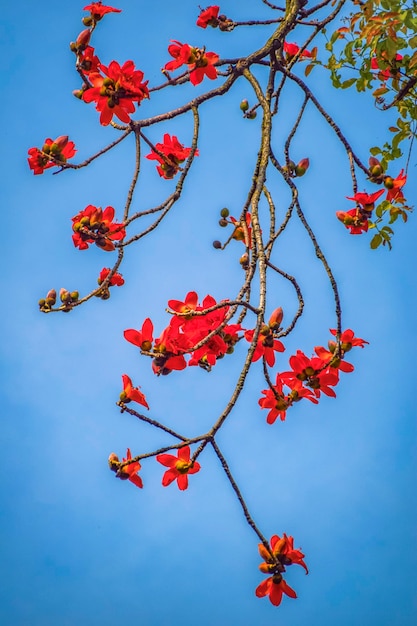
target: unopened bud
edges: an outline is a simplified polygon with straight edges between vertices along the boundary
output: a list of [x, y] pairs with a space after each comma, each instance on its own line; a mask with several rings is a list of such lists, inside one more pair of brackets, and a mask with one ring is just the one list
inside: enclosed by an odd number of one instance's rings
[[227, 208], [223, 208], [220, 213], [222, 218], [227, 218], [229, 215], [229, 210]]
[[91, 33], [90, 29], [84, 29], [78, 36], [75, 43], [78, 48], [79, 49], [83, 49], [87, 46], [89, 42], [91, 37]]
[[283, 311], [282, 307], [277, 307], [273, 312], [269, 320], [269, 326], [271, 330], [276, 330], [280, 327], [283, 317]]
[[118, 456], [114, 453], [111, 453], [108, 458], [108, 461], [109, 467], [112, 471], [117, 472], [119, 467], [119, 460]]
[[248, 100], [244, 99], [245, 100], [242, 100], [240, 104], [240, 108], [242, 112], [246, 112], [249, 108], [249, 105]]
[[52, 290], [49, 290], [46, 296], [46, 299], [50, 299], [55, 301], [54, 302], [55, 304], [57, 294], [55, 289], [50, 289]]
[[88, 27], [92, 25], [93, 21], [93, 20], [91, 16], [87, 16], [83, 18], [82, 21], [83, 24]]
[[255, 119], [257, 117], [257, 113], [256, 111], [252, 111], [246, 114], [247, 119]]
[[222, 219], [219, 220], [219, 225], [222, 227], [226, 227], [228, 224], [227, 220], [222, 218]]
[[386, 176], [384, 180], [384, 186], [388, 189], [392, 189], [394, 186], [394, 181], [391, 176]]
[[304, 175], [307, 170], [309, 166], [309, 160], [308, 158], [304, 158], [296, 165], [295, 170], [295, 175], [299, 177]]
[[215, 249], [221, 249], [222, 247], [222, 245], [220, 241], [216, 240], [212, 242], [214, 243], [212, 244]]
[[79, 298], [79, 293], [78, 291], [74, 291], [70, 293], [70, 294], [72, 301], [77, 301]]

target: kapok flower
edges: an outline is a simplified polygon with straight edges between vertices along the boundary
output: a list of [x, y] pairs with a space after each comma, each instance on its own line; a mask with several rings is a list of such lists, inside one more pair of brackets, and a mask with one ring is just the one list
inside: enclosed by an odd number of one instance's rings
[[402, 187], [406, 184], [407, 177], [404, 173], [403, 168], [395, 179], [391, 177], [387, 176], [384, 181], [384, 186], [388, 189], [386, 199], [390, 202], [401, 201], [405, 198], [402, 191]]
[[156, 460], [164, 466], [169, 468], [164, 474], [162, 480], [162, 486], [168, 486], [176, 479], [180, 490], [185, 490], [188, 486], [188, 474], [192, 474], [197, 473], [200, 469], [200, 465], [197, 461], [191, 462], [190, 459], [190, 446], [184, 446], [178, 450], [178, 456], [167, 454], [161, 454], [156, 456]]
[[[278, 416], [282, 422], [286, 420], [286, 412], [294, 403], [299, 401], [305, 397], [315, 404], [319, 402], [311, 390], [303, 386], [302, 382], [296, 379], [293, 380], [290, 385], [280, 378], [279, 372], [276, 377], [276, 382], [272, 389], [262, 390], [261, 392], [265, 397], [259, 399], [258, 403], [261, 408], [270, 410], [267, 416], [267, 424], [273, 424], [276, 420]], [[284, 384], [288, 386], [291, 391], [285, 394], [282, 388]]]
[[87, 76], [91, 73], [98, 73], [99, 69], [100, 61], [98, 57], [94, 54], [95, 50], [92, 46], [87, 46], [83, 51], [78, 54], [77, 61], [77, 67]]
[[68, 136], [61, 136], [54, 140], [47, 138], [41, 150], [35, 147], [28, 150], [29, 157], [28, 162], [30, 168], [36, 176], [38, 174], [43, 174], [44, 170], [54, 166], [61, 166], [65, 164], [67, 160], [75, 155], [76, 151], [74, 142], [68, 140]]
[[117, 12], [118, 14], [122, 10], [107, 6], [103, 5], [101, 1], [97, 1], [99, 2], [94, 2], [89, 5], [85, 6], [83, 10], [86, 11], [90, 11], [91, 16], [95, 22], [101, 20], [104, 15], [113, 12]]
[[[157, 170], [160, 176], [166, 179], [171, 179], [177, 174], [180, 169], [180, 165], [188, 157], [191, 152], [191, 148], [186, 148], [179, 142], [177, 137], [165, 133], [163, 143], [157, 143], [154, 150], [148, 155], [145, 157], [150, 160], [156, 160], [161, 164], [157, 166]], [[195, 151], [195, 156], [198, 156], [198, 150]]]
[[370, 214], [374, 208], [374, 205], [377, 199], [384, 193], [384, 189], [382, 189], [372, 194], [368, 194], [364, 192], [360, 192], [356, 193], [353, 197], [347, 197], [347, 199], [351, 200], [359, 204], [362, 210]]
[[88, 248], [90, 243], [95, 243], [97, 246], [106, 251], [112, 251], [115, 247], [113, 241], [117, 241], [125, 238], [126, 232], [122, 224], [113, 222], [115, 211], [113, 207], [109, 206], [104, 210], [89, 204], [84, 210], [72, 218], [74, 235], [72, 236], [74, 245], [81, 250]]
[[175, 313], [187, 314], [191, 312], [196, 310], [198, 302], [198, 294], [193, 291], [187, 293], [186, 297], [184, 302], [176, 300], [168, 300], [168, 306], [171, 310], [177, 312]]
[[[284, 42], [283, 49], [286, 54], [288, 60], [290, 60], [298, 54], [300, 50], [300, 48], [297, 44]], [[304, 50], [301, 54], [301, 58], [310, 58], [311, 56], [311, 52], [307, 50]]]
[[217, 71], [215, 65], [219, 59], [219, 55], [213, 52], [206, 52], [204, 48], [200, 49], [174, 40], [172, 40], [173, 43], [168, 47], [168, 51], [174, 60], [167, 63], [164, 67], [165, 70], [170, 71], [174, 70], [182, 65], [186, 64], [190, 73], [190, 82], [194, 85], [200, 84], [205, 76], [213, 80], [217, 78]]
[[294, 564], [302, 565], [308, 575], [308, 569], [303, 559], [305, 555], [299, 550], [293, 548], [294, 540], [292, 536], [288, 536], [284, 533], [282, 538], [276, 535], [272, 536], [270, 542], [271, 549], [269, 552], [262, 543], [258, 544], [258, 549], [261, 557], [264, 559], [265, 563], [263, 563], [258, 567], [265, 573], [269, 573], [278, 569], [279, 572], [285, 571], [285, 567]]
[[[370, 344], [365, 340], [354, 336], [354, 331], [350, 329], [347, 329], [340, 334], [339, 339], [343, 351], [346, 352], [350, 351], [352, 347], [359, 347], [363, 348], [365, 344]], [[337, 337], [337, 329], [330, 329], [331, 334]]]
[[196, 25], [204, 29], [210, 26], [214, 28], [218, 26], [219, 22], [218, 17], [220, 7], [215, 5], [214, 5], [202, 10], [201, 10], [200, 14], [197, 20]]
[[346, 212], [344, 211], [336, 211], [336, 217], [350, 230], [350, 234], [354, 235], [357, 234], [361, 234], [368, 231], [369, 225], [368, 217], [357, 208], [355, 208]]
[[141, 468], [139, 461], [137, 461], [130, 463], [132, 458], [130, 449], [127, 448], [126, 458], [124, 458], [120, 464], [118, 456], [114, 453], [111, 453], [108, 460], [109, 466], [112, 471], [116, 472], [116, 477], [117, 477], [123, 480], [129, 480], [139, 488], [143, 488], [143, 483], [141, 477], [137, 474]]
[[[114, 273], [109, 282], [108, 286], [122, 286], [125, 282], [121, 274], [116, 272], [117, 273]], [[111, 272], [110, 268], [103, 268], [100, 272], [98, 280], [98, 284], [101, 285], [105, 280]]]
[[283, 594], [287, 595], [289, 597], [296, 598], [297, 596], [296, 592], [286, 583], [281, 574], [278, 573], [273, 576], [266, 579], [259, 584], [255, 591], [256, 596], [260, 598], [263, 597], [268, 596], [271, 603], [275, 606], [279, 606], [282, 600]]
[[100, 64], [100, 71], [106, 76], [102, 76], [99, 72], [89, 74], [89, 80], [94, 86], [85, 90], [82, 95], [82, 99], [87, 103], [96, 102], [96, 110], [100, 112], [100, 123], [103, 125], [108, 125], [115, 114], [122, 122], [128, 123], [131, 119], [129, 114], [135, 111], [134, 101], [140, 104], [144, 98], [149, 98], [149, 93], [147, 85], [148, 81], [142, 82], [144, 75], [142, 71], [136, 70], [133, 61], [128, 60], [121, 67], [117, 61], [112, 61], [108, 67]]
[[[273, 334], [268, 325], [263, 325], [258, 336], [256, 347], [252, 357], [252, 361], [255, 362], [263, 356], [267, 364], [271, 367], [275, 364], [275, 351], [281, 352], [285, 351], [285, 347], [279, 340], [275, 339]], [[252, 342], [255, 330], [254, 329], [245, 331], [244, 336], [248, 342]]]
[[153, 324], [150, 318], [146, 318], [143, 323], [141, 331], [138, 331], [134, 329], [128, 329], [124, 331], [124, 337], [126, 340], [140, 348], [142, 351], [147, 352], [152, 349], [153, 339]]
[[[371, 60], [371, 70], [378, 70], [378, 78], [383, 81], [385, 81], [396, 76], [398, 73], [397, 65], [397, 61], [401, 61], [404, 57], [402, 55], [397, 53], [395, 59], [395, 60], [388, 61], [382, 57], [381, 60], [374, 56]], [[380, 64], [384, 66], [384, 68], [380, 68]]]
[[140, 390], [140, 388], [134, 387], [133, 388], [131, 379], [125, 374], [122, 375], [123, 386], [123, 390], [120, 394], [120, 400], [125, 403], [132, 401], [134, 401], [143, 406], [149, 409], [149, 407], [144, 394]]

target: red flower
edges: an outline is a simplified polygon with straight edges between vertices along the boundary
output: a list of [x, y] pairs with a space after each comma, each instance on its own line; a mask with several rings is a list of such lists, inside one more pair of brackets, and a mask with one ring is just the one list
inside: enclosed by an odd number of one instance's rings
[[[253, 362], [257, 361], [263, 356], [268, 365], [271, 367], [275, 364], [275, 351], [281, 352], [285, 351], [285, 347], [279, 340], [275, 339], [273, 334], [268, 325], [264, 325], [261, 330], [258, 336], [257, 343], [252, 359]], [[247, 330], [244, 334], [245, 338], [248, 342], [252, 342], [255, 329], [251, 330]]]
[[296, 592], [286, 583], [281, 574], [277, 574], [262, 581], [255, 591], [257, 597], [264, 597], [268, 595], [271, 603], [275, 606], [279, 606], [281, 602], [284, 592], [288, 597], [297, 598]]
[[218, 24], [218, 17], [220, 6], [213, 5], [201, 11], [196, 23], [198, 26], [205, 29], [207, 26], [216, 27]]
[[355, 202], [361, 206], [363, 210], [370, 213], [374, 208], [374, 204], [379, 197], [384, 193], [383, 189], [371, 194], [367, 194], [363, 192], [356, 193], [353, 197], [348, 197], [346, 198]]
[[93, 47], [87, 46], [83, 51], [79, 53], [77, 60], [77, 67], [82, 70], [83, 73], [88, 76], [91, 73], [98, 73], [99, 69], [100, 61], [98, 57], [94, 53], [95, 51]]
[[[376, 56], [371, 59], [371, 69], [378, 70], [378, 78], [383, 81], [385, 81], [396, 76], [398, 72], [397, 67], [396, 61], [401, 61], [403, 58], [403, 56], [397, 53], [395, 59], [391, 61], [387, 61], [383, 58], [379, 60]], [[379, 64], [383, 65], [387, 69], [381, 69]]]
[[28, 150], [29, 157], [28, 162], [30, 169], [32, 169], [35, 175], [43, 173], [45, 169], [55, 166], [62, 166], [70, 158], [76, 154], [75, 145], [72, 141], [68, 141], [68, 136], [61, 136], [54, 140], [47, 138], [41, 150], [35, 147]]
[[[365, 344], [370, 344], [365, 340], [354, 336], [354, 331], [350, 329], [347, 329], [340, 334], [339, 339], [341, 343], [341, 346], [344, 352], [350, 351], [352, 347], [357, 346], [363, 348]], [[330, 331], [333, 335], [337, 337], [337, 329], [330, 329]]]
[[402, 190], [402, 188], [406, 183], [407, 177], [404, 173], [403, 168], [395, 179], [393, 179], [390, 177], [386, 177], [384, 183], [385, 187], [388, 189], [386, 198], [389, 202], [398, 201], [402, 201], [404, 197]]
[[134, 401], [143, 406], [149, 409], [145, 396], [137, 387], [133, 387], [131, 379], [127, 375], [123, 374], [122, 376], [123, 386], [123, 391], [120, 395], [120, 400], [125, 403], [130, 401]]
[[178, 313], [182, 313], [182, 314], [191, 312], [196, 310], [198, 302], [198, 294], [193, 291], [187, 293], [186, 297], [184, 302], [176, 300], [168, 300], [168, 307], [172, 310]]
[[123, 122], [128, 123], [130, 120], [130, 113], [134, 113], [135, 109], [133, 102], [140, 104], [143, 99], [149, 97], [147, 82], [142, 82], [144, 75], [140, 70], [136, 70], [133, 61], [126, 61], [121, 67], [117, 61], [112, 61], [108, 67], [100, 64], [100, 69], [106, 76], [92, 72], [88, 78], [94, 86], [84, 91], [82, 97], [86, 103], [96, 102], [96, 110], [101, 112], [100, 117], [100, 123], [107, 126], [115, 115]]
[[[171, 179], [177, 174], [180, 169], [180, 165], [189, 155], [191, 151], [191, 148], [185, 148], [178, 140], [176, 136], [171, 136], [168, 134], [164, 134], [164, 143], [157, 143], [155, 147], [158, 152], [153, 150], [146, 158], [150, 160], [156, 160], [161, 164], [157, 166], [157, 170], [160, 176], [166, 179]], [[195, 151], [195, 156], [198, 156], [198, 150]]]
[[219, 60], [219, 56], [213, 52], [205, 52], [205, 50], [194, 47], [172, 40], [174, 42], [168, 47], [168, 51], [174, 60], [167, 63], [164, 67], [165, 70], [170, 71], [174, 70], [182, 65], [186, 64], [190, 73], [190, 80], [193, 85], [201, 83], [205, 75], [209, 78], [213, 80], [217, 78], [217, 71], [214, 65]]
[[282, 538], [276, 535], [272, 536], [270, 541], [271, 551], [269, 552], [261, 542], [258, 546], [258, 549], [261, 557], [266, 561], [260, 565], [260, 569], [266, 573], [270, 573], [273, 570], [280, 569], [281, 571], [285, 571], [285, 567], [294, 564], [302, 565], [308, 575], [308, 569], [303, 559], [305, 555], [299, 550], [294, 549], [293, 545], [294, 541], [292, 536], [288, 536], [284, 533]]
[[162, 486], [169, 486], [176, 478], [179, 490], [185, 490], [188, 486], [188, 474], [192, 474], [196, 473], [200, 470], [200, 466], [198, 462], [190, 462], [190, 446], [186, 446], [178, 449], [178, 456], [167, 454], [161, 454], [156, 456], [156, 460], [169, 469], [164, 474], [162, 481]]
[[143, 323], [141, 331], [138, 331], [134, 329], [129, 329], [124, 331], [124, 336], [126, 340], [140, 348], [143, 351], [147, 352], [152, 349], [153, 339], [153, 325], [151, 320], [148, 317]]
[[[108, 286], [122, 286], [125, 282], [121, 274], [117, 273], [114, 273], [109, 282]], [[103, 268], [100, 272], [98, 280], [98, 284], [101, 285], [105, 280], [110, 273], [111, 272], [110, 268]]]
[[[287, 409], [295, 402], [297, 402], [303, 398], [306, 398], [317, 405], [318, 401], [311, 390], [304, 387], [301, 381], [295, 379], [291, 383], [291, 385], [287, 384], [285, 380], [281, 380], [279, 372], [276, 377], [276, 383], [272, 389], [262, 390], [261, 392], [266, 397], [258, 399], [258, 403], [261, 408], [270, 409], [267, 418], [267, 424], [273, 424], [279, 416], [281, 421], [285, 421]], [[284, 395], [283, 388], [284, 384], [291, 388], [291, 392]]]
[[[299, 53], [300, 49], [300, 48], [297, 44], [284, 42], [284, 44], [283, 49], [286, 54], [288, 59], [290, 60]], [[311, 52], [307, 50], [304, 50], [301, 54], [301, 58], [306, 57], [311, 57]]]
[[113, 240], [120, 240], [124, 238], [127, 233], [120, 223], [113, 223], [115, 211], [113, 207], [109, 206], [103, 211], [93, 205], [89, 205], [81, 212], [72, 218], [74, 235], [72, 237], [75, 246], [82, 250], [88, 248], [90, 243], [94, 243], [103, 250], [108, 251], [114, 250]]
[[[116, 472], [116, 477], [117, 477], [123, 480], [129, 480], [139, 488], [143, 488], [143, 483], [141, 477], [136, 473], [142, 468], [138, 460], [132, 463], [127, 463], [125, 462], [131, 461], [132, 458], [130, 449], [127, 448], [126, 458], [123, 458], [121, 465], [118, 457], [115, 453], [111, 453], [108, 460], [109, 464], [111, 470]], [[125, 465], [122, 463], [126, 463]]]
[[108, 13], [115, 12], [121, 12], [121, 10], [108, 6], [103, 5], [101, 1], [97, 1], [99, 2], [94, 2], [89, 5], [85, 6], [83, 10], [90, 11], [92, 18], [96, 21], [101, 20], [104, 15]]
[[252, 235], [251, 220], [251, 216], [250, 212], [246, 212], [245, 221], [246, 229], [243, 225], [242, 222], [235, 219], [234, 217], [230, 216], [230, 221], [235, 227], [234, 234], [233, 232], [232, 238], [238, 241], [243, 241], [246, 247], [250, 248], [252, 244]]
[[339, 380], [337, 370], [325, 366], [320, 358], [316, 357], [309, 359], [301, 350], [297, 350], [296, 355], [292, 355], [289, 360], [292, 371], [283, 372], [279, 375], [292, 389], [297, 383], [297, 381], [301, 381], [312, 390], [318, 399], [322, 392], [329, 396], [335, 397], [336, 395], [334, 391], [331, 387], [335, 386]]
[[344, 224], [346, 228], [350, 229], [350, 234], [354, 235], [357, 234], [361, 234], [368, 231], [369, 224], [368, 217], [361, 212], [357, 207], [346, 212], [342, 211], [337, 211], [336, 214], [337, 218]]

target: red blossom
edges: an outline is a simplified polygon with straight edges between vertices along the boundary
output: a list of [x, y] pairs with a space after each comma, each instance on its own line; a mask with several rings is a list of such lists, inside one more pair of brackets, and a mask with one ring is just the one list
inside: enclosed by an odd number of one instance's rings
[[174, 60], [167, 63], [163, 68], [168, 71], [173, 71], [182, 65], [186, 64], [190, 73], [190, 82], [194, 85], [200, 84], [205, 76], [213, 80], [217, 78], [217, 71], [214, 64], [219, 60], [219, 56], [213, 52], [207, 52], [203, 49], [192, 47], [187, 44], [183, 44], [175, 40], [171, 40], [173, 43], [168, 47], [168, 51]]
[[104, 75], [93, 72], [89, 74], [89, 79], [93, 86], [85, 90], [82, 95], [83, 100], [88, 103], [92, 102], [96, 102], [96, 110], [100, 112], [100, 123], [103, 125], [108, 125], [115, 114], [122, 122], [128, 123], [130, 120], [130, 114], [135, 111], [134, 101], [140, 104], [143, 99], [149, 97], [149, 93], [147, 85], [148, 81], [142, 82], [144, 75], [140, 70], [136, 70], [133, 61], [128, 60], [121, 67], [117, 61], [112, 61], [108, 67], [100, 64], [100, 70]]
[[[287, 58], [291, 60], [291, 59], [299, 53], [300, 49], [300, 48], [297, 44], [284, 42], [284, 44], [283, 49], [287, 56]], [[311, 56], [311, 52], [307, 50], [304, 50], [301, 54], [301, 58], [310, 58]]]
[[[285, 347], [279, 340], [275, 339], [273, 334], [268, 325], [264, 325], [259, 333], [255, 350], [252, 359], [253, 363], [263, 357], [268, 365], [271, 367], [275, 364], [275, 351], [281, 352], [285, 351]], [[255, 331], [254, 329], [245, 331], [244, 336], [248, 342], [252, 342]]]
[[123, 390], [120, 395], [120, 400], [125, 403], [130, 401], [134, 401], [143, 406], [149, 409], [149, 407], [144, 394], [139, 390], [141, 388], [133, 387], [131, 379], [125, 374], [122, 375], [123, 386]]
[[77, 67], [82, 70], [83, 73], [88, 76], [91, 73], [98, 73], [100, 64], [99, 58], [94, 54], [95, 50], [92, 46], [87, 46], [83, 51], [79, 53], [77, 60]]
[[322, 392], [326, 395], [334, 397], [337, 396], [332, 388], [338, 383], [339, 379], [337, 370], [325, 366], [320, 358], [316, 357], [308, 358], [301, 350], [297, 350], [296, 355], [292, 355], [289, 360], [292, 370], [280, 374], [281, 379], [292, 388], [300, 381], [312, 390], [316, 397], [319, 398]]
[[200, 14], [197, 20], [196, 25], [204, 29], [208, 26], [214, 27], [218, 26], [219, 21], [218, 20], [218, 16], [220, 7], [215, 5], [214, 5], [202, 10], [201, 10]]
[[[299, 550], [293, 547], [294, 540], [292, 536], [287, 536], [284, 532], [282, 538], [277, 535], [272, 536], [270, 542], [270, 550], [267, 550], [265, 546], [262, 543], [258, 544], [258, 549], [261, 557], [264, 559], [265, 563], [261, 564], [260, 569], [266, 573], [270, 573], [272, 569], [278, 569], [274, 566], [277, 566], [281, 571], [285, 571], [285, 567], [293, 564], [297, 564], [303, 567], [308, 575], [308, 569], [303, 559], [305, 555]], [[268, 567], [264, 567], [266, 563]]]
[[401, 202], [404, 198], [402, 188], [406, 183], [407, 179], [407, 175], [404, 174], [404, 170], [402, 169], [397, 177], [393, 179], [390, 177], [386, 177], [384, 183], [385, 187], [388, 189], [386, 198], [390, 203], [397, 201]]
[[[139, 488], [143, 488], [143, 483], [141, 477], [137, 474], [141, 468], [139, 461], [129, 463], [132, 458], [130, 449], [127, 448], [126, 458], [123, 458], [122, 463], [119, 462], [119, 458], [115, 453], [111, 453], [108, 460], [110, 469], [116, 472], [116, 477], [117, 477], [123, 480], [129, 480]], [[124, 466], [123, 463], [127, 463]]]
[[346, 212], [344, 211], [337, 211], [336, 214], [337, 218], [350, 230], [350, 234], [354, 235], [361, 234], [368, 231], [369, 225], [368, 217], [361, 212], [359, 208], [355, 208]]
[[346, 198], [355, 202], [361, 206], [363, 210], [370, 213], [374, 208], [374, 204], [379, 197], [384, 193], [384, 189], [382, 189], [372, 194], [368, 194], [363, 192], [358, 192], [352, 197], [348, 197]]
[[[180, 165], [188, 157], [191, 152], [191, 148], [186, 148], [179, 142], [177, 137], [164, 134], [163, 143], [157, 143], [155, 147], [157, 151], [152, 150], [152, 152], [145, 157], [150, 160], [156, 160], [161, 164], [157, 166], [157, 170], [160, 176], [166, 179], [171, 179], [177, 174], [180, 169]], [[198, 156], [198, 150], [195, 151], [195, 156]]]
[[103, 5], [101, 1], [97, 1], [99, 2], [94, 2], [89, 5], [85, 6], [83, 10], [86, 11], [90, 11], [92, 18], [96, 21], [101, 20], [104, 15], [113, 12], [120, 13], [122, 10], [107, 6]]
[[146, 352], [152, 350], [153, 338], [153, 326], [152, 321], [147, 317], [143, 323], [141, 331], [138, 331], [134, 329], [128, 329], [124, 331], [124, 337], [126, 340], [140, 348], [141, 350]]
[[[376, 57], [371, 58], [371, 69], [378, 70], [378, 78], [383, 81], [385, 81], [396, 76], [398, 72], [397, 67], [396, 61], [400, 61], [404, 58], [402, 55], [397, 53], [395, 59], [396, 60], [388, 61], [383, 58], [379, 59]], [[380, 64], [384, 66], [385, 69], [380, 68]]]
[[[365, 344], [370, 344], [365, 340], [354, 336], [354, 331], [350, 329], [347, 329], [340, 334], [339, 339], [342, 348], [344, 352], [350, 351], [352, 347], [359, 347], [363, 348]], [[337, 337], [337, 329], [330, 329], [331, 334]]]
[[170, 454], [161, 454], [156, 456], [156, 460], [164, 466], [169, 468], [164, 474], [162, 480], [162, 486], [168, 486], [176, 479], [180, 490], [185, 490], [188, 486], [188, 474], [192, 474], [197, 473], [200, 469], [200, 465], [197, 461], [191, 462], [190, 459], [190, 446], [184, 446], [178, 450], [178, 457]]
[[[121, 274], [116, 272], [112, 276], [109, 282], [108, 286], [122, 286], [125, 282]], [[98, 284], [101, 285], [106, 279], [110, 273], [111, 272], [110, 268], [103, 268], [100, 272], [98, 280]]]
[[81, 250], [87, 249], [91, 243], [95, 243], [97, 246], [106, 251], [112, 251], [115, 247], [113, 241], [117, 241], [125, 238], [126, 232], [122, 224], [113, 222], [115, 211], [113, 207], [109, 206], [104, 210], [89, 204], [84, 210], [72, 218], [74, 235], [72, 236], [74, 245]]
[[245, 216], [245, 220], [244, 224], [240, 221], [235, 219], [234, 217], [230, 216], [230, 221], [235, 227], [234, 234], [233, 232], [232, 238], [238, 241], [243, 241], [247, 248], [251, 248], [252, 244], [252, 236], [251, 219], [251, 215], [248, 211]]
[[[285, 421], [287, 409], [293, 405], [293, 403], [305, 398], [316, 404], [319, 403], [313, 392], [309, 389], [304, 387], [301, 381], [294, 379], [290, 386], [285, 380], [281, 380], [279, 372], [276, 377], [276, 383], [272, 388], [260, 391], [266, 397], [258, 399], [258, 403], [261, 408], [270, 410], [267, 416], [267, 424], [273, 424], [279, 416], [281, 421]], [[288, 393], [284, 393], [283, 389], [283, 385], [288, 386], [292, 390]]]
[[44, 170], [54, 166], [61, 166], [65, 164], [67, 160], [75, 155], [76, 151], [74, 142], [68, 140], [68, 136], [61, 136], [54, 140], [47, 138], [41, 150], [37, 148], [30, 148], [28, 151], [29, 156], [28, 161], [29, 166], [35, 175], [39, 174], [43, 174]]
[[266, 579], [259, 584], [255, 591], [256, 596], [260, 598], [263, 597], [268, 596], [271, 603], [275, 606], [279, 606], [282, 600], [283, 594], [285, 594], [289, 597], [295, 598], [297, 597], [296, 593], [285, 581], [279, 573]]

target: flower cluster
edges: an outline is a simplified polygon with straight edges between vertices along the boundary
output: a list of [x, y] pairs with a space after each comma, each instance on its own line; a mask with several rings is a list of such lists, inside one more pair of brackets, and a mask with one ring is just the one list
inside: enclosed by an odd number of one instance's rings
[[[196, 461], [191, 461], [190, 446], [186, 445], [178, 449], [178, 455], [164, 454], [160, 454], [156, 456], [156, 460], [164, 466], [169, 468], [164, 474], [162, 478], [162, 486], [168, 486], [176, 479], [179, 490], [186, 490], [188, 487], [188, 474], [196, 474], [201, 468], [200, 464]], [[129, 480], [139, 488], [143, 488], [143, 482], [138, 473], [141, 468], [140, 462], [133, 459], [129, 447], [125, 458], [120, 462], [118, 457], [114, 452], [109, 455], [108, 462], [110, 469], [115, 472], [117, 477], [123, 480]]]
[[[287, 409], [295, 403], [305, 398], [316, 404], [322, 393], [328, 396], [336, 397], [333, 387], [339, 383], [339, 371], [347, 373], [354, 371], [353, 365], [344, 360], [346, 353], [356, 346], [363, 347], [367, 342], [360, 338], [355, 337], [351, 329], [342, 332], [338, 338], [336, 330], [331, 328], [331, 332], [339, 341], [329, 341], [327, 349], [322, 346], [315, 346], [315, 356], [308, 358], [301, 350], [297, 350], [296, 354], [290, 357], [289, 362], [291, 370], [276, 374], [276, 384], [261, 392], [265, 396], [258, 401], [261, 408], [268, 409], [267, 423], [272, 425], [279, 416], [281, 421], [285, 421]], [[288, 387], [288, 391], [284, 391], [284, 387]]]
[[91, 243], [95, 243], [97, 246], [106, 251], [111, 251], [115, 249], [114, 241], [122, 240], [125, 236], [126, 232], [122, 224], [113, 222], [115, 211], [113, 207], [109, 206], [104, 210], [89, 204], [84, 210], [72, 218], [74, 235], [72, 237], [74, 245], [81, 250], [87, 249]]
[[134, 61], [128, 60], [121, 67], [118, 62], [112, 61], [107, 67], [99, 63], [99, 72], [90, 72], [88, 77], [93, 86], [83, 91], [82, 98], [86, 103], [96, 102], [96, 110], [100, 112], [100, 121], [101, 125], [108, 125], [112, 120], [114, 114], [123, 122], [128, 123], [131, 115], [135, 110], [134, 102], [140, 104], [144, 98], [149, 98], [147, 81], [143, 82], [144, 73], [135, 69]]
[[224, 15], [219, 15], [220, 7], [216, 5], [212, 5], [205, 9], [202, 9], [197, 20], [196, 25], [200, 27], [206, 29], [208, 25], [214, 28], [218, 27], [222, 31], [229, 31], [233, 29], [234, 25], [233, 21], [228, 18]]
[[61, 136], [54, 140], [47, 138], [41, 150], [35, 147], [29, 149], [28, 152], [29, 156], [28, 161], [29, 166], [35, 175], [43, 174], [44, 170], [54, 166], [62, 166], [66, 163], [68, 159], [74, 156], [76, 152], [75, 145], [73, 142], [68, 140], [68, 136]]
[[[157, 166], [157, 170], [160, 176], [166, 179], [172, 179], [178, 172], [181, 169], [180, 166], [190, 154], [192, 148], [186, 148], [179, 142], [177, 137], [164, 134], [163, 143], [157, 143], [153, 151], [145, 157], [150, 160], [156, 160], [160, 165]], [[195, 151], [195, 156], [198, 156], [198, 150]]]
[[364, 192], [358, 192], [352, 197], [346, 197], [356, 203], [356, 207], [348, 211], [336, 211], [337, 218], [350, 230], [350, 234], [362, 234], [362, 232], [367, 232], [372, 223], [371, 222], [372, 213], [375, 208], [375, 202], [387, 191], [385, 200], [388, 204], [390, 216], [395, 219], [400, 211], [405, 216], [405, 211], [397, 206], [392, 205], [404, 206], [405, 200], [402, 189], [406, 183], [407, 177], [402, 169], [395, 179], [385, 173], [384, 169], [380, 161], [374, 157], [370, 157], [369, 162], [369, 179], [376, 184], [383, 184], [385, 188], [378, 191], [372, 194], [368, 194]]
[[[275, 363], [275, 352], [283, 352], [285, 349], [284, 344], [274, 337], [279, 330], [281, 322], [283, 318], [283, 312], [281, 307], [278, 307], [272, 314], [269, 320], [268, 324], [263, 324], [258, 335], [256, 347], [251, 360], [254, 362], [263, 357], [268, 365], [272, 367]], [[244, 334], [245, 339], [249, 342], [252, 342], [255, 331], [254, 329], [252, 330], [246, 330]]]
[[186, 368], [187, 362], [185, 356], [189, 354], [188, 366], [199, 366], [208, 371], [216, 364], [217, 360], [232, 352], [236, 343], [240, 338], [238, 334], [242, 329], [239, 323], [228, 325], [225, 321], [229, 308], [226, 301], [213, 311], [203, 312], [218, 305], [212, 296], [208, 295], [204, 298], [202, 305], [198, 305], [198, 296], [196, 292], [189, 292], [184, 301], [172, 300], [168, 301], [168, 305], [173, 316], [170, 323], [154, 341], [153, 334], [153, 324], [149, 317], [145, 320], [140, 331], [133, 329], [124, 330], [125, 339], [139, 348], [142, 352], [152, 357], [152, 368], [155, 374], [167, 375], [173, 370], [182, 370]]
[[402, 55], [397, 53], [394, 60], [387, 60], [383, 52], [382, 57], [372, 57], [371, 62], [371, 69], [378, 72], [377, 77], [382, 81], [386, 81], [391, 78], [395, 78], [399, 72], [400, 61], [404, 58]]
[[[96, 296], [104, 300], [110, 298], [110, 286], [122, 286], [125, 281], [120, 273], [115, 272], [111, 277], [105, 286], [102, 287], [96, 294]], [[111, 268], [102, 268], [98, 277], [97, 281], [100, 286], [104, 283], [111, 272]]]
[[264, 573], [270, 574], [270, 577], [261, 582], [256, 589], [255, 593], [258, 598], [268, 596], [271, 603], [275, 606], [279, 606], [282, 600], [283, 594], [293, 598], [297, 597], [296, 593], [285, 581], [282, 575], [288, 566], [295, 564], [302, 566], [305, 570], [307, 575], [308, 570], [304, 560], [304, 554], [299, 550], [294, 549], [293, 544], [293, 537], [288, 536], [284, 533], [282, 538], [276, 535], [272, 536], [268, 548], [262, 543], [258, 545], [260, 556], [265, 560], [258, 568]]
[[168, 48], [168, 52], [174, 59], [164, 65], [164, 70], [168, 71], [172, 71], [183, 65], [187, 65], [190, 73], [190, 80], [193, 85], [197, 85], [202, 82], [204, 75], [213, 80], [217, 78], [217, 71], [215, 65], [220, 58], [215, 52], [206, 52], [204, 48], [200, 49], [187, 44], [183, 44], [173, 39], [171, 44]]

